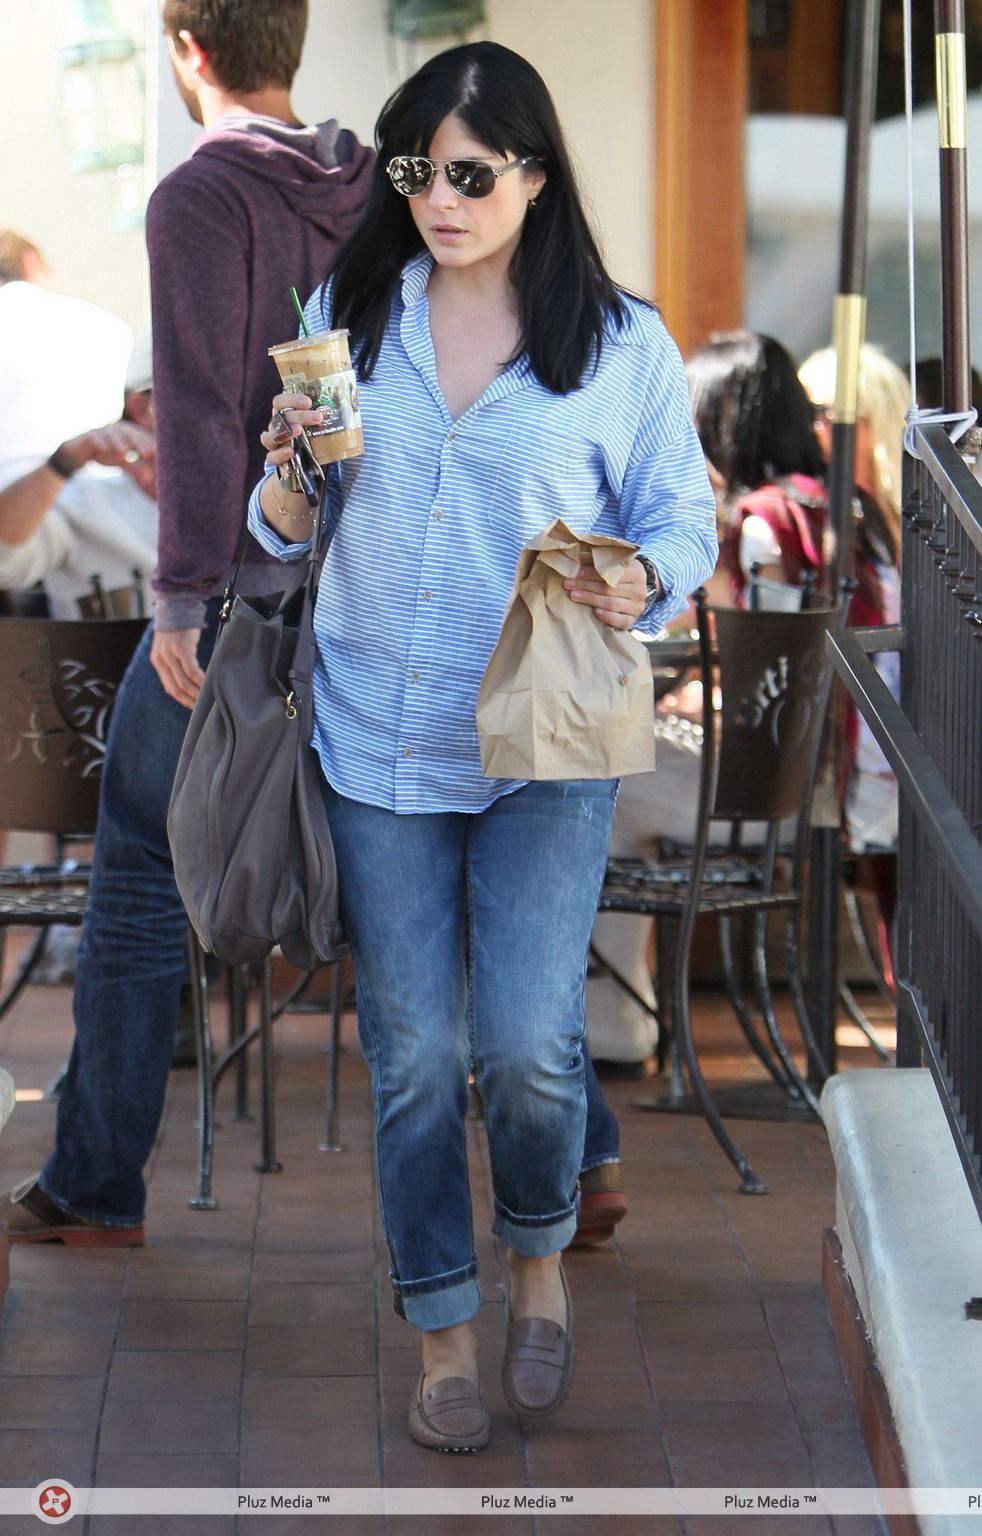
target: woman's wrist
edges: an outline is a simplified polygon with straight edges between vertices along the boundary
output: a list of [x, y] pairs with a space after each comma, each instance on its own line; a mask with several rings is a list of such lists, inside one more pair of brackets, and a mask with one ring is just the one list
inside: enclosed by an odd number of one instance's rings
[[282, 482], [277, 472], [267, 476], [260, 490], [259, 501], [265, 520], [278, 534], [289, 542], [300, 542], [310, 536], [313, 515], [304, 495], [292, 492]]

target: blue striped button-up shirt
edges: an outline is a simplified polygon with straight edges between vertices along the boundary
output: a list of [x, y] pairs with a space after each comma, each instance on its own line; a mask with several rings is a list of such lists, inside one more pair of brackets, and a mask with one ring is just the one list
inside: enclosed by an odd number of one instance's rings
[[[339, 521], [323, 570], [315, 619], [318, 659], [314, 683], [314, 743], [329, 783], [344, 796], [403, 813], [482, 810], [518, 783], [482, 777], [475, 714], [476, 692], [499, 633], [522, 546], [558, 515], [575, 531], [618, 535], [636, 542], [659, 570], [666, 596], [637, 625], [652, 634], [683, 608], [689, 593], [711, 574], [717, 555], [715, 504], [689, 411], [682, 361], [655, 311], [629, 298], [624, 329], [610, 325], [597, 368], [574, 393], [549, 393], [521, 361], [507, 367], [456, 421], [451, 418], [438, 383], [426, 292], [432, 261], [426, 252], [406, 266], [375, 372], [359, 389], [365, 444], [364, 458], [342, 461], [334, 490]], [[250, 504], [250, 528], [266, 549], [289, 560], [305, 547], [284, 544], [259, 511], [257, 487]], [[329, 303], [318, 290], [306, 306], [309, 329], [322, 330]]]

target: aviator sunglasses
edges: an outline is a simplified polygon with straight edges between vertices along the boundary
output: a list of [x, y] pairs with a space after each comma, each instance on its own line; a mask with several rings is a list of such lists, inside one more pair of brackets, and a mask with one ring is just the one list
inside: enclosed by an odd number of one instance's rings
[[438, 171], [442, 169], [448, 183], [454, 192], [465, 198], [480, 199], [489, 196], [493, 191], [498, 177], [538, 159], [534, 156], [526, 156], [497, 169], [483, 161], [468, 159], [455, 159], [441, 164], [423, 156], [402, 155], [391, 158], [386, 168], [388, 176], [396, 190], [406, 197], [414, 197], [425, 191], [432, 185]]

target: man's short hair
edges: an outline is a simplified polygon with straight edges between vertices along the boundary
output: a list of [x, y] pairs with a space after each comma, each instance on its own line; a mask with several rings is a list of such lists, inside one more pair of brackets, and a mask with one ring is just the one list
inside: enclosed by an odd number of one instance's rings
[[227, 91], [249, 92], [272, 86], [290, 88], [299, 65], [308, 18], [308, 0], [163, 0], [163, 30], [178, 44], [179, 32], [187, 30], [204, 51], [219, 84]]
[[10, 229], [0, 229], [0, 283], [17, 281], [24, 279], [24, 258], [32, 253], [43, 265], [43, 258], [37, 247], [23, 236]]

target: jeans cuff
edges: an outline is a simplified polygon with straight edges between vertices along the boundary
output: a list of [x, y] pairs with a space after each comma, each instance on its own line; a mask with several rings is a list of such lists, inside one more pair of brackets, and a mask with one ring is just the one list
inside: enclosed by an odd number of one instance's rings
[[601, 1154], [591, 1158], [584, 1158], [581, 1167], [581, 1173], [585, 1172], [604, 1165], [621, 1165], [622, 1159], [619, 1154]]
[[37, 1182], [43, 1194], [47, 1197], [67, 1215], [77, 1217], [85, 1221], [95, 1222], [107, 1227], [117, 1229], [127, 1229], [143, 1225], [145, 1218], [143, 1214], [129, 1219], [93, 1210], [88, 1210], [69, 1205], [59, 1195], [49, 1188], [44, 1180], [43, 1175], [39, 1175]]
[[395, 1308], [397, 1313], [413, 1326], [424, 1331], [431, 1331], [451, 1327], [468, 1321], [479, 1309], [482, 1299], [477, 1281], [471, 1278], [444, 1289], [411, 1295], [395, 1294]]
[[577, 1227], [577, 1215], [575, 1209], [570, 1214], [547, 1225], [520, 1225], [497, 1210], [492, 1225], [492, 1231], [503, 1243], [525, 1257], [544, 1257], [563, 1250], [569, 1245]]

